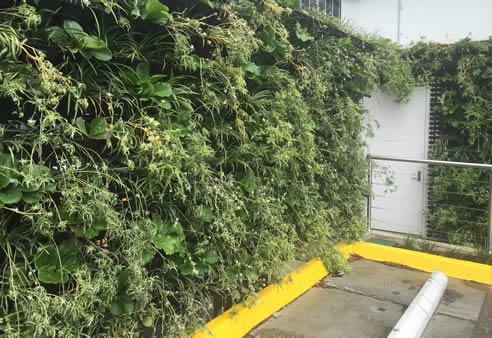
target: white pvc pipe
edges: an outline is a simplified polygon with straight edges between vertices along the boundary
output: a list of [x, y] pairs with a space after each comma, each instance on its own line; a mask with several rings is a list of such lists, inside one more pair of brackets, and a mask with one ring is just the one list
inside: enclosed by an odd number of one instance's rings
[[438, 306], [447, 286], [448, 280], [447, 276], [437, 269], [431, 275], [410, 305], [391, 332], [388, 336], [388, 338], [416, 338], [421, 337]]

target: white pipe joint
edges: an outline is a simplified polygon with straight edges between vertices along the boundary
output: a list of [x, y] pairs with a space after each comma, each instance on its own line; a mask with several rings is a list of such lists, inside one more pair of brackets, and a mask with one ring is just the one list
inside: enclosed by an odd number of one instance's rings
[[388, 338], [416, 338], [421, 337], [438, 306], [446, 288], [447, 288], [448, 280], [447, 276], [439, 270], [437, 268], [426, 282], [391, 332], [388, 336]]

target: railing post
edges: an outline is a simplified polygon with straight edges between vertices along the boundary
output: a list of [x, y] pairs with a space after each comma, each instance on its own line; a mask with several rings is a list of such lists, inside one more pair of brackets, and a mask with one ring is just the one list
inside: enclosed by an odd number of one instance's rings
[[368, 227], [368, 231], [371, 231], [371, 220], [372, 214], [371, 216], [372, 202], [372, 160], [370, 156], [368, 156], [369, 164], [368, 177], [368, 181], [370, 188], [370, 193], [368, 197], [367, 208]]
[[487, 242], [489, 253], [492, 253], [492, 169], [489, 169], [489, 192], [488, 217], [488, 244]]

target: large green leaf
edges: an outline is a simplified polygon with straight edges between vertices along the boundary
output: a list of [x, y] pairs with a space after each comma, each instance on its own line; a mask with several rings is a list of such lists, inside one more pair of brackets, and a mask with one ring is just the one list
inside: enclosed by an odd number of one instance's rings
[[160, 97], [168, 97], [172, 95], [173, 91], [171, 85], [167, 83], [162, 82], [154, 84], [154, 90], [153, 95]]
[[0, 189], [6, 187], [10, 182], [10, 178], [7, 173], [6, 171], [0, 169]]
[[152, 214], [151, 222], [156, 234], [159, 233], [161, 233], [164, 227], [164, 222], [159, 214], [155, 213]]
[[84, 36], [83, 39], [86, 48], [95, 49], [101, 49], [107, 47], [107, 45], [105, 41], [97, 37], [88, 35], [89, 36]]
[[11, 178], [14, 178], [18, 176], [18, 175], [16, 171], [16, 164], [12, 156], [12, 155], [6, 153], [0, 152], [0, 189], [6, 187], [10, 182]]
[[65, 20], [63, 25], [65, 32], [71, 36], [73, 38], [77, 40], [81, 40], [85, 38], [84, 37], [88, 36], [88, 34], [84, 32], [83, 28], [76, 22], [72, 20]]
[[112, 59], [112, 52], [109, 48], [105, 47], [103, 48], [97, 49], [93, 49], [88, 52], [90, 55], [101, 61], [108, 61]]
[[90, 130], [89, 135], [91, 136], [95, 136], [103, 133], [106, 132], [107, 127], [107, 123], [105, 119], [101, 117], [95, 117], [91, 122], [90, 126]]
[[145, 4], [141, 10], [141, 17], [146, 20], [149, 20], [157, 24], [166, 24], [172, 19], [172, 15], [168, 12], [169, 8], [163, 4], [158, 0], [145, 0]]
[[251, 193], [255, 190], [256, 186], [255, 179], [254, 175], [249, 171], [241, 178], [240, 183], [243, 188], [244, 189], [248, 192]]
[[43, 199], [43, 193], [39, 192], [25, 192], [25, 190], [22, 194], [22, 200], [26, 203], [35, 203]]
[[155, 256], [156, 251], [155, 250], [154, 248], [145, 248], [142, 253], [142, 257], [143, 263], [144, 265], [152, 261]]
[[0, 201], [4, 204], [12, 204], [17, 203], [21, 200], [22, 196], [22, 190], [20, 186], [15, 186], [5, 191], [1, 191], [0, 194]]
[[218, 258], [217, 254], [213, 251], [208, 251], [202, 258], [203, 261], [208, 264], [212, 265], [218, 262]]
[[174, 254], [176, 252], [180, 249], [180, 243], [179, 239], [174, 236], [169, 235], [157, 234], [153, 242], [155, 246], [159, 249], [164, 250], [164, 252], [168, 255]]
[[120, 316], [124, 314], [131, 314], [134, 310], [134, 301], [129, 301], [119, 300], [111, 304], [110, 311], [114, 316]]
[[69, 277], [68, 274], [77, 270], [80, 266], [78, 255], [79, 253], [79, 242], [75, 239], [62, 241], [58, 246], [53, 245], [49, 245], [44, 248], [42, 252], [35, 260], [35, 267], [37, 271], [39, 280], [44, 283], [56, 284], [61, 282], [66, 283]]
[[130, 273], [128, 269], [124, 269], [118, 276], [118, 290], [117, 295], [115, 301], [111, 304], [109, 309], [111, 313], [115, 316], [119, 316], [132, 313], [134, 311], [135, 303], [133, 297], [128, 293], [128, 289], [130, 284]]
[[70, 43], [71, 43], [71, 38], [63, 28], [56, 26], [54, 26], [49, 28], [46, 30], [50, 33], [49, 34], [48, 38], [54, 42], [58, 45], [62, 47], [64, 47]]
[[245, 65], [242, 67], [245, 72], [250, 79], [257, 77], [261, 75], [261, 69], [259, 66], [252, 62], [249, 62], [249, 63]]
[[149, 65], [146, 63], [139, 63], [136, 68], [136, 74], [138, 79], [138, 83], [141, 84], [145, 83], [145, 82], [149, 81], [150, 77], [150, 72]]
[[296, 25], [296, 35], [301, 41], [305, 42], [315, 39], [311, 35], [310, 36], [306, 29], [301, 26], [299, 22], [297, 22]]

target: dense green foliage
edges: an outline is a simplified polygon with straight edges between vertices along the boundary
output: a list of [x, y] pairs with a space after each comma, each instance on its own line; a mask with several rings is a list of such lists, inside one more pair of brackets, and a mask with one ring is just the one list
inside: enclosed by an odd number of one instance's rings
[[343, 33], [331, 19], [321, 16], [315, 19], [291, 8], [297, 1], [237, 1], [232, 4], [203, 1], [116, 0], [42, 1], [22, 2], [0, 10], [0, 96], [2, 100], [0, 139], [0, 209], [1, 229], [0, 329], [5, 335], [22, 337], [137, 336], [145, 326], [156, 326], [158, 333], [173, 336], [188, 333], [204, 321], [203, 311], [214, 294], [231, 295], [236, 302], [282, 276], [283, 263], [300, 255], [320, 255], [331, 269], [340, 269], [344, 259], [332, 246], [339, 241], [357, 238], [365, 228], [364, 205], [369, 192], [361, 135], [364, 129], [363, 109], [357, 102], [380, 85], [401, 100], [413, 89], [410, 67], [401, 60], [398, 48], [385, 40], [366, 40]]
[[[408, 52], [413, 61], [413, 70], [419, 81], [436, 84], [443, 89], [439, 104], [436, 108], [443, 118], [442, 138], [432, 153], [436, 159], [455, 161], [481, 163], [492, 163], [492, 40], [478, 42], [466, 39], [451, 45], [426, 44], [420, 43], [411, 48]], [[432, 199], [437, 205], [430, 213], [431, 228], [438, 231], [435, 235], [456, 244], [486, 245], [488, 214], [488, 172], [483, 170], [442, 167], [432, 168], [434, 177], [431, 183], [433, 192]]]

